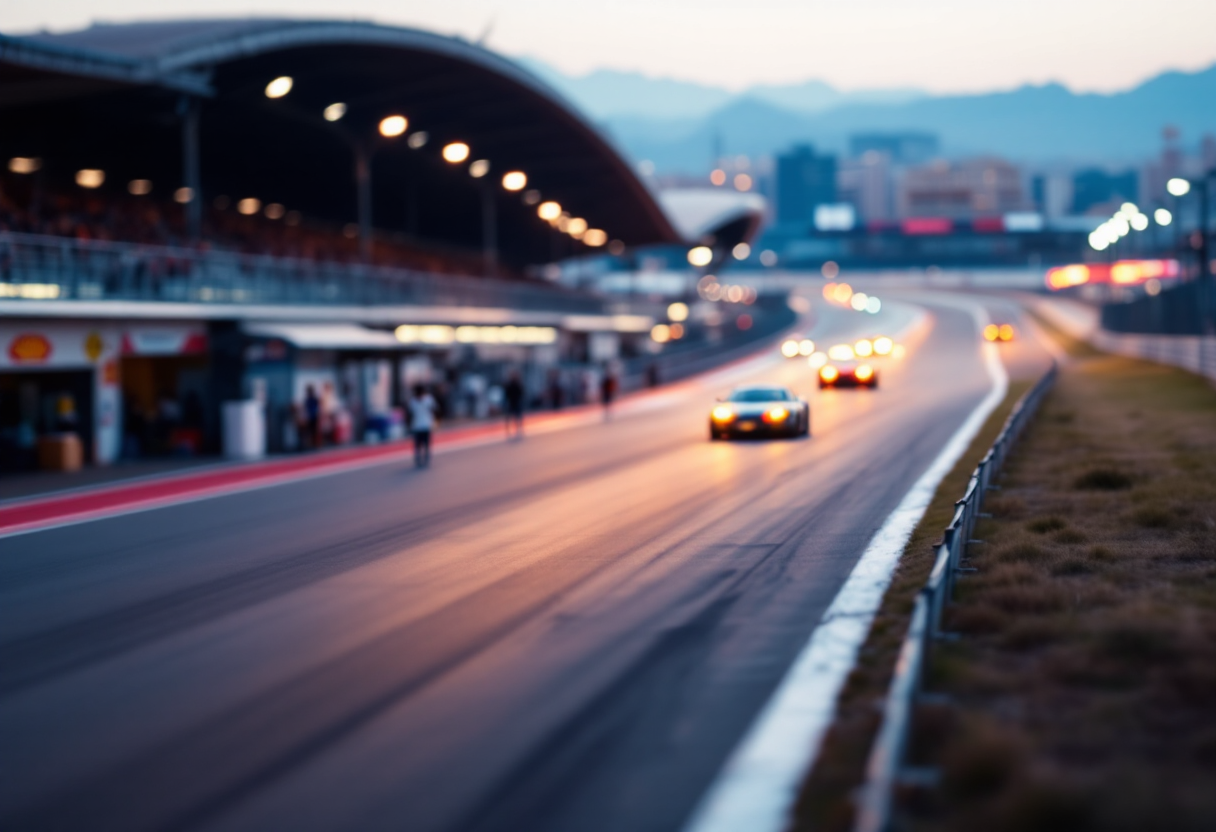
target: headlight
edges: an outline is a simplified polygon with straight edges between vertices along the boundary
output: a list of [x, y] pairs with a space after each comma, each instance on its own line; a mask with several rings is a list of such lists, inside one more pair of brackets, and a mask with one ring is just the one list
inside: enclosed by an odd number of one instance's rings
[[711, 414], [712, 420], [719, 422], [724, 422], [729, 421], [734, 418], [734, 410], [728, 406], [722, 405], [714, 408]]
[[862, 339], [857, 341], [853, 348], [855, 354], [859, 357], [868, 357], [874, 353], [874, 347], [872, 342], [866, 339]]
[[892, 351], [894, 347], [894, 343], [892, 339], [886, 336], [882, 336], [873, 340], [873, 346], [875, 354], [882, 356], [889, 355]]
[[781, 350], [783, 357], [792, 358], [798, 356], [800, 351], [800, 345], [798, 341], [793, 339], [785, 341], [782, 345]]
[[830, 383], [835, 381], [839, 376], [839, 371], [833, 365], [825, 365], [820, 369], [819, 374], [822, 381]]
[[860, 381], [864, 382], [869, 380], [874, 374], [873, 368], [867, 364], [860, 364], [855, 371], [855, 377]]
[[1003, 341], [1010, 341], [1013, 339], [1014, 333], [1013, 327], [1009, 324], [1004, 324], [999, 327], [999, 338]]
[[779, 406], [768, 409], [763, 415], [763, 420], [771, 423], [784, 421], [789, 415], [789, 411], [784, 407]]
[[983, 336], [986, 341], [996, 341], [999, 336], [999, 327], [994, 324], [988, 324], [983, 331]]

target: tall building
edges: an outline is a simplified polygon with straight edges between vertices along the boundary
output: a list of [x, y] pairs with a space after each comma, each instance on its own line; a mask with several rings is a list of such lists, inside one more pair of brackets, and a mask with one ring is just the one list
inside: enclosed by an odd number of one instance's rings
[[1020, 170], [1009, 162], [994, 158], [977, 158], [953, 164], [942, 160], [906, 171], [898, 188], [898, 210], [902, 217], [935, 217], [967, 219], [977, 216], [997, 215], [1030, 207], [1024, 195]]
[[939, 152], [939, 141], [937, 136], [931, 133], [911, 132], [897, 132], [895, 133], [875, 133], [855, 134], [850, 137], [850, 155], [855, 158], [862, 158], [868, 153], [874, 152], [884, 154], [896, 165], [912, 165], [925, 163], [937, 156]]
[[894, 217], [893, 191], [892, 182], [893, 168], [889, 154], [870, 149], [858, 158], [843, 160], [840, 165], [837, 177], [839, 196], [841, 200], [852, 204], [863, 219], [869, 221], [889, 220]]
[[818, 155], [810, 144], [796, 145], [788, 152], [777, 157], [776, 164], [776, 209], [778, 223], [804, 223], [812, 220], [817, 205], [837, 202], [837, 161], [834, 155]]

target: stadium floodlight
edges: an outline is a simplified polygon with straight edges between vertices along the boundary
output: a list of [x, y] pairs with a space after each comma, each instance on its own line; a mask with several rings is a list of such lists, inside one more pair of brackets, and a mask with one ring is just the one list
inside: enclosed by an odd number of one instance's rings
[[589, 228], [583, 233], [582, 242], [586, 245], [592, 247], [599, 247], [605, 245], [608, 240], [608, 235], [603, 229]]
[[547, 201], [542, 203], [538, 206], [537, 213], [541, 219], [552, 222], [556, 220], [562, 215], [562, 209], [559, 203], [554, 201]]
[[515, 192], [523, 189], [527, 184], [527, 177], [525, 173], [521, 171], [510, 171], [505, 173], [502, 179], [502, 185], [506, 190]]
[[1162, 208], [1157, 208], [1154, 213], [1154, 218], [1158, 225], [1163, 226], [1167, 226], [1171, 224], [1173, 218], [1171, 213], [1168, 209]]
[[323, 116], [326, 121], [335, 122], [343, 118], [347, 111], [347, 104], [340, 102], [336, 102], [327, 106], [323, 112]]
[[442, 151], [442, 155], [445, 161], [453, 164], [457, 164], [465, 161], [470, 156], [470, 149], [468, 145], [462, 142], [453, 142], [446, 145]]
[[1191, 189], [1191, 184], [1189, 180], [1182, 178], [1176, 177], [1168, 180], [1167, 185], [1167, 191], [1172, 195], [1176, 197], [1180, 197], [1189, 193]]
[[289, 76], [281, 76], [276, 78], [267, 84], [264, 91], [266, 97], [273, 99], [281, 98], [287, 95], [291, 90], [293, 86], [293, 79]]
[[483, 159], [479, 159], [471, 163], [469, 167], [469, 174], [475, 178], [481, 178], [488, 174], [491, 166], [489, 160]]
[[390, 138], [397, 137], [405, 133], [408, 127], [408, 121], [404, 116], [398, 115], [391, 115], [381, 120], [379, 124], [379, 131], [381, 135]]
[[18, 174], [31, 174], [37, 172], [42, 166], [41, 159], [34, 157], [12, 157], [8, 163], [8, 168], [10, 172]]
[[101, 186], [105, 180], [105, 175], [104, 171], [97, 169], [82, 169], [77, 171], [75, 178], [76, 183], [82, 188], [91, 189], [95, 189]]

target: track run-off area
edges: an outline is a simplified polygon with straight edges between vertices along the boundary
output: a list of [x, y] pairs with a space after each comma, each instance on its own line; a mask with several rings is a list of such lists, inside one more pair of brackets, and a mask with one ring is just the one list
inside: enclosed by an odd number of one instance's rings
[[[784, 360], [775, 347], [712, 373], [621, 401], [609, 417], [595, 409], [533, 420], [522, 441], [507, 441], [494, 429], [439, 446], [431, 469], [417, 471], [403, 452], [118, 510], [111, 504], [58, 525], [46, 518], [0, 540], [0, 826], [26, 830], [407, 830], [672, 831], [688, 823], [779, 688], [876, 534], [994, 388], [976, 323], [986, 316], [1022, 323], [1016, 306], [991, 295], [887, 292], [879, 315], [852, 312], [815, 300], [799, 331], [822, 345], [903, 332], [907, 353], [881, 362], [878, 390], [818, 390], [806, 360]], [[812, 403], [812, 436], [806, 439], [710, 443], [708, 410], [734, 383], [783, 383]], [[1031, 377], [1050, 361], [1025, 324], [1020, 339], [999, 349], [1010, 377]]]

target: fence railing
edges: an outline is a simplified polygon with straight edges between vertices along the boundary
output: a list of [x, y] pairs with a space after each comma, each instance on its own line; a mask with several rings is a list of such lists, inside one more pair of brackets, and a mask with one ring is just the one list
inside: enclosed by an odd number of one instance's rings
[[917, 594], [909, 627], [902, 644], [884, 706], [882, 723], [868, 758], [864, 782], [858, 798], [854, 832], [888, 832], [891, 822], [894, 791], [901, 778], [915, 704], [921, 693], [933, 643], [943, 637], [942, 614], [952, 596], [955, 583], [980, 513], [984, 496], [1002, 468], [1013, 445], [1037, 410], [1044, 396], [1055, 380], [1057, 369], [1055, 364], [1015, 405], [996, 440], [972, 474], [962, 499], [957, 502], [953, 517], [937, 547], [934, 565], [926, 584]]
[[602, 299], [557, 287], [498, 279], [433, 273], [400, 268], [214, 250], [201, 250], [0, 232], [0, 294], [4, 299], [152, 301], [217, 304], [399, 305], [500, 307], [522, 310], [599, 314], [606, 308]]

